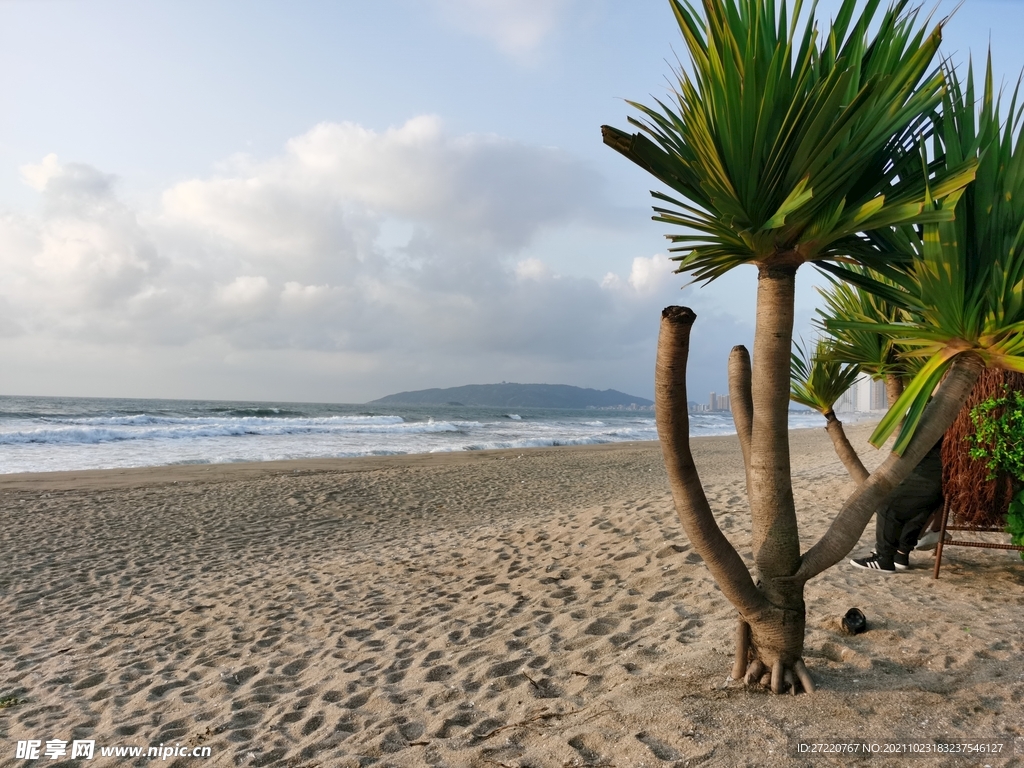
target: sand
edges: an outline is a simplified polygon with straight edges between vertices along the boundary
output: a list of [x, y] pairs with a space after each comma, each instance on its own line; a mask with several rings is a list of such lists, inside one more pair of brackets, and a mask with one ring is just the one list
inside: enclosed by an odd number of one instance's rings
[[[948, 547], [940, 580], [932, 580], [931, 557], [918, 553], [909, 572], [886, 577], [841, 564], [807, 584], [806, 660], [820, 688], [814, 695], [778, 696], [727, 681], [736, 615], [692, 550], [674, 514], [657, 444], [639, 444], [342, 460], [0, 476], [0, 702], [0, 765], [149, 765], [150, 759], [99, 756], [100, 747], [209, 747], [210, 758], [170, 757], [159, 764], [179, 766], [525, 766], [1024, 765], [1024, 563], [1012, 552]], [[851, 485], [822, 430], [792, 432], [795, 491], [805, 548], [823, 532]], [[735, 437], [695, 440], [697, 464], [721, 525], [749, 562], [750, 528]], [[798, 754], [796, 743], [849, 741], [1007, 740], [1002, 755], [898, 758]], [[96, 740], [95, 760], [15, 760], [17, 741]], [[839, 618], [853, 605], [866, 612], [871, 630], [853, 638], [842, 633]], [[882, 457], [866, 445], [867, 427], [853, 427], [852, 439], [871, 467]], [[871, 549], [872, 525], [857, 552]]]

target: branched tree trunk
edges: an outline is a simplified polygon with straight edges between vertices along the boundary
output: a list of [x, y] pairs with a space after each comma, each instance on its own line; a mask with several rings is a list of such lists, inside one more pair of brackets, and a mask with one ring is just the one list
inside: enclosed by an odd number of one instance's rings
[[[755, 585], [743, 561], [718, 527], [700, 482], [689, 446], [689, 430], [685, 378], [690, 329], [696, 316], [689, 308], [670, 307], [663, 311], [655, 378], [656, 415], [660, 441], [677, 512], [691, 542], [725, 595], [739, 611], [741, 620], [737, 633], [738, 651], [733, 670], [733, 678], [745, 677], [747, 683], [756, 683], [769, 676], [772, 689], [779, 693], [788, 686], [795, 691], [797, 682], [806, 690], [813, 690], [813, 683], [802, 661], [805, 613], [802, 586], [786, 578], [766, 578], [763, 572], [761, 582]], [[757, 450], [752, 440], [751, 465], [764, 467], [765, 461], [758, 462]], [[788, 396], [788, 357], [784, 357], [786, 391]], [[771, 424], [761, 430], [770, 434]], [[792, 511], [792, 491], [788, 495]], [[768, 544], [761, 548], [767, 556]], [[784, 435], [788, 449], [788, 430]], [[751, 433], [758, 429], [755, 421]]]
[[826, 430], [832, 441], [837, 454], [853, 480], [860, 483], [867, 479], [869, 474], [845, 433], [842, 423], [831, 409], [823, 414], [827, 421]]
[[[751, 382], [753, 413], [750, 432], [748, 483], [754, 529], [754, 553], [760, 577], [756, 585], [744, 562], [719, 528], [703, 490], [689, 447], [689, 427], [685, 379], [690, 331], [696, 316], [689, 308], [669, 307], [663, 311], [655, 378], [656, 416], [661, 445], [676, 508], [688, 537], [726, 597], [738, 610], [737, 651], [731, 676], [749, 683], [766, 683], [777, 693], [787, 689], [812, 691], [815, 686], [802, 660], [805, 625], [803, 590], [806, 581], [845, 557], [856, 543], [875, 510], [939, 439], [966, 401], [983, 366], [981, 359], [972, 353], [959, 354], [926, 410], [919, 426], [903, 456], [891, 454], [877, 471], [861, 481], [821, 540], [801, 558], [789, 471], [788, 422], [758, 412], [785, 413], [788, 394], [788, 350], [793, 312], [759, 313]], [[793, 271], [762, 269], [759, 287], [759, 306], [792, 306]], [[736, 351], [730, 362], [731, 392], [744, 393], [745, 355]], [[749, 411], [740, 396], [734, 416], [743, 447], [744, 420]]]

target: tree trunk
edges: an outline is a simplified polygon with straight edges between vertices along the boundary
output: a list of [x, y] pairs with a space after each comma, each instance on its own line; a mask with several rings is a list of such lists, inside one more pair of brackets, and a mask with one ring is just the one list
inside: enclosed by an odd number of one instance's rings
[[728, 363], [728, 379], [731, 410], [744, 461], [744, 465], [749, 471], [750, 459], [750, 441], [752, 425], [751, 364], [749, 353], [743, 345], [736, 345], [731, 351]]
[[762, 580], [791, 575], [799, 565], [799, 540], [790, 473], [788, 408], [790, 393], [790, 368], [796, 267], [761, 267], [758, 276], [757, 308], [751, 385], [753, 410], [751, 435], [750, 498], [753, 528], [753, 550], [755, 562]]
[[677, 513], [686, 532], [697, 553], [701, 556], [725, 595], [744, 615], [762, 610], [765, 604], [741, 558], [718, 527], [700, 481], [690, 450], [687, 400], [685, 379], [690, 331], [696, 315], [687, 307], [668, 307], [663, 312], [658, 343], [655, 379], [655, 413], [659, 437]]
[[846, 435], [841, 421], [837, 417], [831, 409], [823, 414], [827, 421], [826, 430], [833, 442], [837, 454], [853, 480], [859, 484], [868, 478], [869, 474]]
[[[733, 678], [744, 676], [748, 683], [756, 683], [769, 673], [772, 690], [779, 693], [788, 687], [795, 692], [799, 684], [806, 691], [813, 690], [813, 683], [801, 659], [803, 649], [805, 612], [802, 583], [789, 578], [765, 578], [755, 585], [745, 564], [719, 528], [703, 490], [690, 451], [685, 375], [690, 331], [696, 316], [689, 308], [669, 307], [664, 310], [659, 338], [655, 382], [656, 416], [660, 441], [677, 512], [688, 537], [726, 597], [738, 610], [742, 619], [737, 634], [738, 650], [733, 669]], [[760, 466], [760, 474], [772, 471], [772, 462], [758, 461], [758, 449], [752, 439], [751, 466]], [[788, 413], [788, 348], [785, 356], [783, 413]], [[763, 444], [776, 425], [770, 422], [761, 426]], [[786, 474], [788, 481], [788, 431], [783, 434]], [[776, 395], [772, 387], [761, 385], [762, 400]], [[761, 544], [765, 556], [771, 551], [769, 542]], [[778, 445], [763, 450], [778, 455]], [[771, 343], [761, 359], [770, 359]], [[789, 490], [789, 511], [793, 510], [791, 490]], [[751, 433], [758, 430], [755, 420]], [[779, 482], [772, 487], [778, 492]]]
[[902, 394], [905, 388], [905, 382], [902, 376], [890, 373], [885, 375], [884, 379], [886, 390], [888, 407], [891, 408]]
[[790, 370], [796, 266], [761, 265], [759, 269], [753, 363], [751, 382], [753, 413], [748, 480], [749, 499], [752, 518], [752, 547], [759, 578], [758, 587], [772, 608], [751, 623], [751, 643], [754, 655], [771, 668], [779, 661], [789, 669], [802, 655], [805, 611], [802, 586], [788, 580], [796, 571], [800, 564], [799, 536], [792, 489], [789, 447], [789, 426]]
[[853, 549], [870, 519], [878, 507], [898, 484], [904, 480], [948, 429], [967, 400], [984, 367], [983, 361], [976, 354], [968, 352], [958, 355], [923, 414], [917, 430], [902, 456], [892, 452], [877, 470], [859, 485], [847, 500], [827, 531], [817, 543], [806, 552], [794, 579], [801, 584], [840, 561]]

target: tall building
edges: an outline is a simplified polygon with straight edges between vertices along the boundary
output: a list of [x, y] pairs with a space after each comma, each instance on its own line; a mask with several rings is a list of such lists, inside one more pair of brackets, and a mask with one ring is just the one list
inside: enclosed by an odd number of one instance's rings
[[840, 414], [851, 413], [857, 411], [857, 385], [855, 384], [842, 395], [836, 402], [834, 406], [835, 413]]
[[888, 410], [888, 400], [884, 378], [871, 381], [871, 401], [870, 406], [871, 410]]
[[862, 374], [850, 389], [845, 392], [835, 404], [834, 409], [837, 414], [847, 413], [879, 411], [886, 410], [888, 407], [884, 381], [873, 381], [866, 374]]
[[708, 410], [713, 411], [731, 411], [731, 407], [730, 396], [726, 394], [722, 395], [712, 391], [709, 396]]

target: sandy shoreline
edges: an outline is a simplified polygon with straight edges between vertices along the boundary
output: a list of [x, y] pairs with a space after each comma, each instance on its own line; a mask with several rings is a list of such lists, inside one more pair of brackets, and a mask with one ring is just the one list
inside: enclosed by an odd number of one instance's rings
[[327, 472], [345, 473], [404, 468], [415, 468], [437, 466], [459, 466], [488, 459], [554, 451], [598, 452], [615, 451], [622, 447], [638, 447], [657, 448], [657, 440], [559, 447], [542, 447], [519, 449], [498, 449], [340, 458], [293, 459], [257, 462], [234, 462], [199, 464], [185, 464], [106, 469], [75, 470], [0, 474], [0, 489], [66, 489], [107, 488], [187, 482], [228, 481], [258, 477], [296, 473]]
[[[75, 760], [15, 761], [17, 740], [95, 739], [98, 746], [209, 745], [211, 759], [174, 758], [165, 765], [412, 766], [845, 765], [857, 759], [795, 756], [790, 739], [1006, 739], [1021, 755], [921, 758], [912, 765], [1024, 765], [1024, 565], [1016, 553], [949, 548], [940, 581], [931, 580], [930, 558], [918, 555], [909, 573], [884, 577], [840, 565], [808, 584], [807, 661], [822, 689], [812, 696], [779, 697], [726, 685], [735, 616], [692, 551], [674, 515], [656, 443], [584, 447], [0, 476], [0, 548], [6, 563], [0, 578], [0, 697], [24, 701], [0, 710], [0, 765], [75, 765]], [[850, 485], [822, 429], [791, 432], [795, 490], [805, 548], [821, 534]], [[734, 436], [695, 440], [697, 464], [722, 528], [749, 560], [742, 464]], [[840, 634], [837, 619], [854, 604], [866, 611], [872, 630], [854, 639]], [[869, 427], [854, 426], [853, 441], [871, 466], [882, 457], [865, 445]], [[96, 757], [101, 764], [148, 764], [147, 759]], [[907, 760], [874, 757], [871, 765], [905, 765]]]

